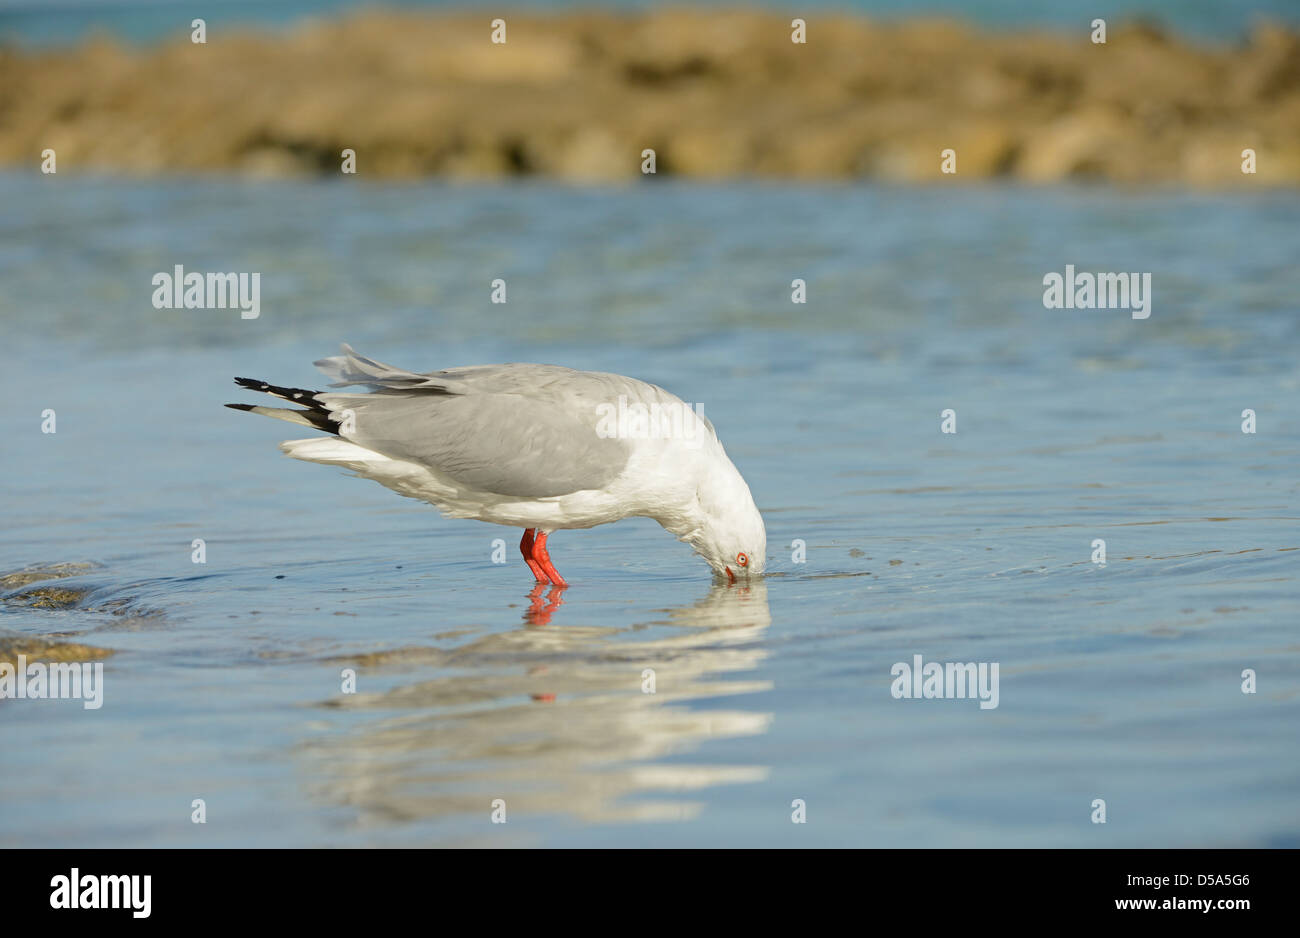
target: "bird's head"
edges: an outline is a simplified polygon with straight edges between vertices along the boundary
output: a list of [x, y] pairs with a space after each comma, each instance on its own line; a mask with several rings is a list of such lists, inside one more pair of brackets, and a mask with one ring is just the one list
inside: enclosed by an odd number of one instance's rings
[[697, 491], [702, 522], [691, 541], [697, 552], [709, 563], [716, 577], [725, 582], [737, 582], [759, 577], [764, 574], [766, 553], [766, 535], [763, 521], [746, 483], [731, 463], [727, 460], [725, 469], [714, 473]]

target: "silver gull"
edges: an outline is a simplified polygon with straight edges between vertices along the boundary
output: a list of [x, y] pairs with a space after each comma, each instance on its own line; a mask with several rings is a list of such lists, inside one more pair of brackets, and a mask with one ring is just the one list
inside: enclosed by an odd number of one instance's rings
[[726, 454], [711, 423], [699, 411], [660, 387], [622, 375], [580, 371], [553, 365], [519, 363], [471, 366], [417, 374], [361, 355], [345, 344], [343, 354], [314, 363], [339, 386], [366, 386], [367, 392], [312, 391], [236, 377], [236, 384], [299, 405], [291, 408], [238, 404], [225, 405], [325, 431], [328, 436], [282, 442], [281, 450], [295, 459], [344, 467], [402, 494], [434, 505], [446, 516], [524, 528], [520, 551], [539, 583], [567, 586], [550, 559], [546, 540], [554, 530], [591, 527], [635, 516], [651, 517], [701, 555], [719, 579], [728, 582], [761, 576], [765, 566], [766, 531], [747, 484]]

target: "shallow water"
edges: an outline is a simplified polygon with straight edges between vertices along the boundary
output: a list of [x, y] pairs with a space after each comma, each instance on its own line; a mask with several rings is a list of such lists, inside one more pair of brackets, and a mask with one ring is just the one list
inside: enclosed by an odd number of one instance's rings
[[[1297, 195], [1059, 190], [659, 185], [618, 189], [109, 179], [0, 175], [0, 317], [5, 329], [0, 574], [40, 564], [93, 563], [56, 581], [11, 585], [0, 604], [0, 641], [43, 639], [106, 648], [103, 708], [50, 700], [0, 700], [0, 843], [27, 845], [981, 845], [1300, 845], [1300, 594]], [[532, 359], [638, 375], [704, 405], [767, 518], [771, 577], [751, 590], [711, 588], [703, 563], [649, 520], [554, 535], [551, 555], [573, 585], [559, 594], [534, 594], [512, 530], [455, 520], [335, 469], [286, 460], [275, 442], [309, 433], [219, 406], [254, 399], [231, 384], [234, 374], [319, 385], [311, 363], [341, 342], [414, 369]], [[1153, 314], [1043, 308], [1042, 276], [1065, 266], [1153, 273]], [[262, 273], [262, 312], [153, 309], [151, 276], [173, 268]], [[999, 663], [1000, 703], [892, 698], [892, 664], [923, 660]], [[794, 277], [808, 280], [808, 304], [789, 302]], [[488, 302], [494, 278], [508, 281], [508, 304]], [[956, 410], [957, 434], [939, 432], [943, 409]], [[1245, 668], [1258, 672], [1258, 694], [1241, 693]], [[1257, 412], [1258, 433], [1241, 433], [1243, 409]], [[340, 693], [346, 668], [357, 671], [357, 694]], [[807, 824], [791, 824], [793, 800], [806, 802]], [[490, 823], [496, 798], [506, 801], [508, 823]], [[1107, 803], [1107, 824], [1090, 823], [1096, 798]], [[191, 824], [192, 801], [202, 798], [208, 823]], [[41, 433], [43, 410], [56, 411], [57, 433]], [[193, 539], [206, 541], [206, 564], [191, 562]], [[1106, 540], [1107, 564], [1092, 563], [1096, 538]], [[498, 536], [509, 562], [491, 562]]]

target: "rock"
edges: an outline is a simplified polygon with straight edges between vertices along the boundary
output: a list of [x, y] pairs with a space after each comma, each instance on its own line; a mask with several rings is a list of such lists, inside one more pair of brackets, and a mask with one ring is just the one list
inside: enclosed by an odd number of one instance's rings
[[[1107, 45], [1092, 45], [1082, 30], [1070, 36], [1031, 32], [987, 34], [941, 19], [881, 25], [846, 13], [808, 16], [808, 43], [790, 42], [790, 16], [756, 9], [668, 9], [633, 12], [508, 13], [506, 44], [490, 42], [490, 17], [456, 12], [369, 12], [307, 23], [282, 34], [224, 33], [197, 47], [184, 38], [132, 49], [99, 37], [72, 49], [0, 49], [0, 164], [33, 169], [45, 147], [57, 150], [60, 174], [92, 169], [150, 173], [235, 170], [253, 175], [337, 174], [345, 147], [356, 151], [358, 175], [380, 178], [541, 176], [598, 183], [639, 178], [642, 149], [657, 149], [659, 173], [694, 177], [875, 178], [913, 182], [940, 182], [939, 150], [957, 149], [959, 181], [1004, 176], [1042, 183], [1078, 177], [1215, 186], [1300, 183], [1300, 33], [1281, 25], [1260, 25], [1245, 46], [1203, 48], [1145, 25], [1113, 23]], [[1258, 175], [1241, 178], [1240, 151], [1250, 145], [1261, 151]]]
[[0, 635], [0, 662], [7, 663], [16, 668], [20, 654], [29, 664], [36, 661], [53, 662], [84, 662], [101, 660], [115, 654], [115, 650], [72, 642], [54, 641], [28, 637]]

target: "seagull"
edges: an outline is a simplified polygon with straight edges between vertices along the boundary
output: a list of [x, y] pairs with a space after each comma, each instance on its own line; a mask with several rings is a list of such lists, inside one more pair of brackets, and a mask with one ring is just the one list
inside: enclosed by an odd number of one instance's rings
[[236, 377], [236, 385], [299, 405], [291, 408], [238, 404], [225, 406], [325, 431], [328, 436], [286, 441], [279, 448], [291, 458], [346, 468], [405, 496], [431, 503], [449, 518], [465, 518], [525, 529], [519, 547], [538, 584], [568, 587], [551, 560], [546, 540], [555, 530], [592, 527], [630, 517], [650, 517], [706, 560], [717, 580], [730, 583], [763, 575], [767, 534], [748, 486], [726, 454], [709, 419], [661, 387], [628, 377], [543, 364], [515, 363], [460, 367], [425, 373], [412, 372], [362, 356], [343, 343], [343, 354], [314, 362], [338, 387], [365, 386], [362, 392], [314, 391]]

